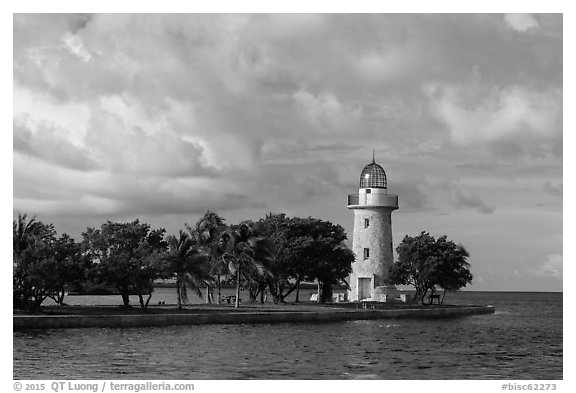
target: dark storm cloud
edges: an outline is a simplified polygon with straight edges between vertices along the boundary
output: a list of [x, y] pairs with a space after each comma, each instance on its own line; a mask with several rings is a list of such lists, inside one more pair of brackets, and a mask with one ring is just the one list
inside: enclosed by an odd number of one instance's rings
[[409, 212], [414, 211], [420, 211], [431, 208], [428, 202], [429, 202], [424, 191], [417, 184], [409, 182], [396, 182], [393, 189], [393, 193], [399, 195], [401, 203], [402, 209]]
[[26, 126], [20, 125], [15, 125], [13, 132], [13, 143], [14, 151], [37, 158], [49, 164], [55, 164], [62, 167], [84, 171], [95, 170], [100, 169], [100, 165], [90, 157], [90, 152], [82, 147], [77, 146], [58, 136], [51, 127], [41, 127], [33, 134]]
[[[557, 222], [559, 188], [562, 183], [562, 15], [420, 14], [96, 14], [92, 15], [18, 14], [14, 16], [13, 74], [14, 78], [14, 209], [45, 213], [56, 219], [63, 214], [89, 221], [91, 217], [127, 217], [132, 214], [150, 214], [158, 218], [200, 213], [207, 209], [261, 214], [261, 209], [311, 213], [327, 219], [341, 218], [334, 210], [348, 193], [357, 192], [359, 174], [376, 150], [376, 161], [385, 167], [392, 193], [400, 195], [401, 211], [418, 212], [418, 221], [436, 222], [440, 216], [445, 227], [477, 229], [470, 227], [470, 214], [478, 227], [490, 216], [490, 228], [500, 227], [504, 215], [521, 206], [556, 203], [541, 220], [551, 225]], [[558, 254], [557, 243], [525, 256], [530, 260]], [[471, 237], [471, 241], [482, 250], [480, 237]], [[512, 236], [509, 231], [499, 234], [502, 239]], [[72, 225], [73, 218], [60, 221]]]
[[475, 209], [484, 214], [489, 214], [494, 213], [496, 208], [487, 204], [469, 187], [462, 184], [452, 183], [449, 188], [453, 201], [456, 207], [463, 208], [471, 208]]

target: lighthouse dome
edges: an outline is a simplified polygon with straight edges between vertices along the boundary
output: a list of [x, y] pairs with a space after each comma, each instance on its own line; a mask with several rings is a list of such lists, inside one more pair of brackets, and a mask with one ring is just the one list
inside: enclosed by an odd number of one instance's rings
[[386, 174], [384, 170], [381, 166], [377, 164], [373, 161], [373, 162], [365, 166], [361, 173], [360, 182], [360, 188], [387, 188], [387, 183]]

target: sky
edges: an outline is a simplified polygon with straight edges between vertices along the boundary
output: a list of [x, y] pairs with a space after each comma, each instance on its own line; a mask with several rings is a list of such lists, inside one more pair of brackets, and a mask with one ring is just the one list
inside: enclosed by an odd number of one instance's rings
[[474, 290], [562, 291], [563, 267], [563, 51], [563, 22], [561, 14], [97, 14], [91, 15], [15, 14], [13, 20], [13, 214], [27, 213], [80, 240], [82, 231], [106, 222], [139, 219], [174, 234], [210, 209], [222, 215], [228, 223], [260, 218], [269, 212], [324, 219], [343, 226], [352, 239], [353, 212], [346, 208], [347, 194], [357, 193], [361, 169], [374, 158], [387, 172], [389, 192], [398, 194], [400, 207], [392, 216], [394, 244], [423, 231], [461, 243], [469, 251]]

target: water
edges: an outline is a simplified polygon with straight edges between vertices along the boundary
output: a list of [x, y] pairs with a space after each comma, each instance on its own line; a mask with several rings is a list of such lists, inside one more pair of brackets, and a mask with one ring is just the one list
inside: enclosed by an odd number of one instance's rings
[[388, 320], [352, 321], [318, 324], [305, 323], [297, 324], [211, 325], [138, 328], [102, 328], [14, 332], [14, 378], [21, 379], [563, 379], [562, 312], [562, 293], [511, 293], [465, 292], [447, 296], [446, 302], [495, 304], [496, 314], [441, 320]]

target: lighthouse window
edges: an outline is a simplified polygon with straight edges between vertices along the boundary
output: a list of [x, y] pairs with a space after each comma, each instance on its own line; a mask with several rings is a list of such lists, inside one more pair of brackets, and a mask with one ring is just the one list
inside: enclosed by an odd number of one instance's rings
[[365, 223], [364, 221], [365, 227], [366, 228], [370, 227], [369, 226], [369, 219], [367, 218], [365, 218]]
[[368, 259], [369, 257], [369, 248], [364, 248], [364, 259]]

